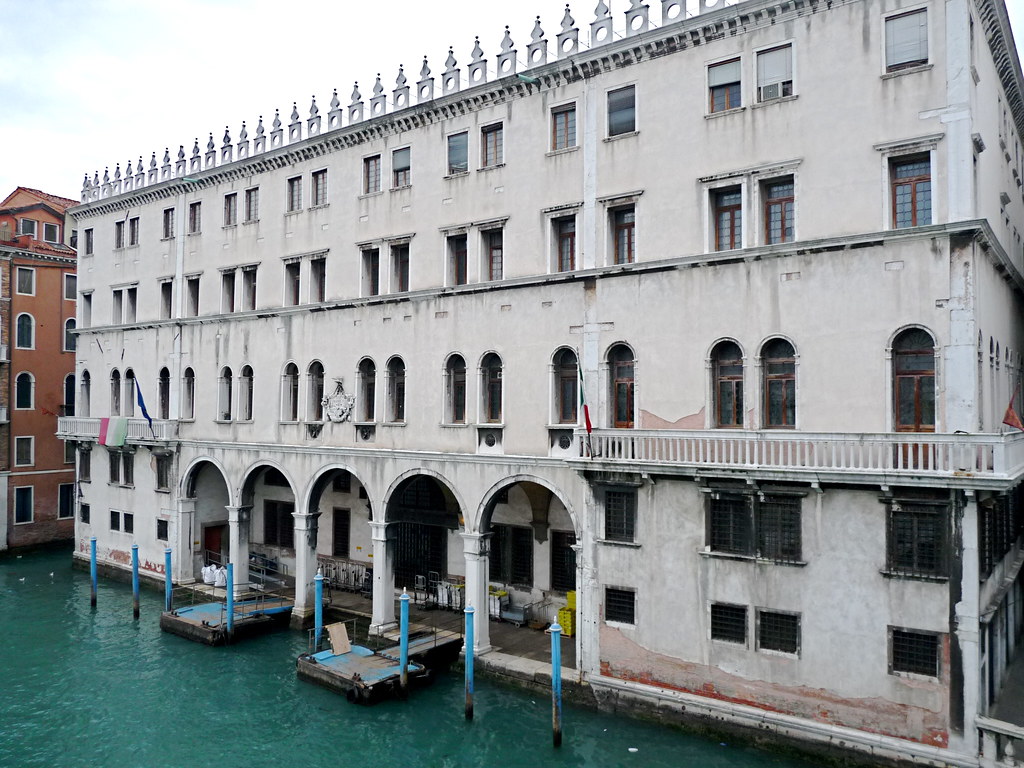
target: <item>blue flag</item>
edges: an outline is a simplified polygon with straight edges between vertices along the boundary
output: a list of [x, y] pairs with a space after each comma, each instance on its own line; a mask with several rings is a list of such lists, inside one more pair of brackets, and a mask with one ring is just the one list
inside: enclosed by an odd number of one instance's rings
[[137, 402], [143, 415], [147, 421], [150, 429], [154, 436], [152, 419], [147, 410], [138, 380], [135, 380], [135, 385], [137, 397]]

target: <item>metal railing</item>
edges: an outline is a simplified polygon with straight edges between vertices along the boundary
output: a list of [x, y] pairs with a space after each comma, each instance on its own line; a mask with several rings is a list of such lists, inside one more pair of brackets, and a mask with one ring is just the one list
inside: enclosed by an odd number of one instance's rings
[[[161, 441], [177, 439], [178, 422], [174, 420], [154, 420], [152, 426], [152, 433], [146, 418], [127, 418], [127, 432], [126, 439], [130, 441], [146, 441], [155, 439]], [[62, 417], [58, 419], [57, 438], [74, 439], [81, 439], [98, 438], [100, 433], [101, 418], [85, 417]]]
[[[1024, 434], [840, 433], [711, 430], [695, 431], [623, 430], [594, 430], [590, 439], [595, 461], [710, 467], [846, 473], [887, 473], [1012, 477], [1024, 470]], [[589, 458], [588, 442], [585, 431], [578, 431], [581, 458]]]
[[344, 558], [322, 555], [317, 555], [317, 565], [328, 582], [327, 586], [331, 590], [338, 590], [368, 594], [372, 594], [372, 565]]

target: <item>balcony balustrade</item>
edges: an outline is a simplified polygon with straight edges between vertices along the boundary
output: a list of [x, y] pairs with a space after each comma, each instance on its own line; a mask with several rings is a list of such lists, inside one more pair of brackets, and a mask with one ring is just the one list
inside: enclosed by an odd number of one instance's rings
[[[164, 441], [177, 439], [177, 421], [169, 420], [153, 420], [152, 432], [146, 418], [128, 418], [127, 423], [127, 431], [126, 440], [131, 442]], [[100, 433], [101, 419], [84, 417], [60, 417], [58, 421], [57, 438], [83, 440], [98, 439]]]

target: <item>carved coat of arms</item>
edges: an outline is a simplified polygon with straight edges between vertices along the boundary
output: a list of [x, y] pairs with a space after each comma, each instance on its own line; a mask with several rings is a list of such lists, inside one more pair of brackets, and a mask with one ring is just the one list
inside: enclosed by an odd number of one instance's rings
[[324, 396], [321, 402], [326, 420], [336, 423], [342, 423], [350, 420], [355, 402], [355, 397], [345, 392], [342, 378], [334, 378], [336, 386], [334, 392]]

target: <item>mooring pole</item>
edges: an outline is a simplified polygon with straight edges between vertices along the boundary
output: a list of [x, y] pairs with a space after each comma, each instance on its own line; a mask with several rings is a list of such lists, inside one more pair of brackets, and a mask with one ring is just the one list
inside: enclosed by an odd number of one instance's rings
[[168, 612], [172, 611], [172, 552], [171, 548], [165, 548], [164, 552], [165, 578], [165, 611]]
[[140, 615], [139, 572], [138, 545], [134, 543], [131, 548], [132, 568], [133, 613], [133, 618], [138, 619]]
[[314, 578], [315, 586], [315, 621], [314, 644], [313, 652], [319, 652], [323, 628], [323, 583], [324, 577], [322, 573], [322, 569], [318, 569], [318, 571]]
[[227, 615], [226, 619], [227, 625], [227, 632], [230, 638], [233, 632], [234, 618], [234, 586], [233, 563], [228, 563], [226, 567], [227, 572], [226, 577], [226, 607]]
[[474, 618], [475, 610], [473, 606], [467, 606], [464, 610], [465, 618], [465, 720], [472, 720], [474, 713], [473, 697], [474, 693]]
[[552, 707], [553, 747], [560, 747], [562, 742], [562, 729], [561, 718], [562, 714], [561, 667], [561, 649], [560, 644], [561, 628], [557, 621], [551, 625], [549, 630], [551, 634], [551, 645], [552, 669], [551, 673], [552, 683]]
[[96, 608], [97, 604], [97, 542], [96, 537], [91, 537], [90, 542], [90, 566], [91, 594], [90, 603], [92, 608]]
[[403, 590], [400, 600], [400, 683], [403, 691], [407, 689], [408, 679], [408, 671], [407, 671], [409, 655], [408, 639], [409, 625], [409, 595]]

